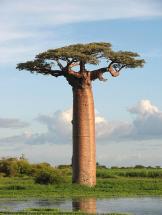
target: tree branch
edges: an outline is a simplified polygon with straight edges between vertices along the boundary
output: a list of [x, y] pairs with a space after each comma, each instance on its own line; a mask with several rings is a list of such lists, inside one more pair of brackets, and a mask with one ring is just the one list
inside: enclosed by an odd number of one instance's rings
[[118, 71], [119, 73], [121, 70], [122, 69], [125, 67], [126, 67], [126, 65], [123, 65], [123, 67], [122, 65]]
[[75, 62], [74, 64], [74, 62], [70, 64], [69, 67], [70, 68], [80, 65], [80, 63], [79, 62]]
[[103, 78], [103, 73], [107, 72], [107, 67], [103, 68], [101, 68], [97, 70], [90, 71], [90, 77], [93, 82], [95, 80], [98, 79], [101, 81], [105, 81], [107, 80]]
[[47, 75], [49, 74], [55, 77], [64, 76], [64, 74], [62, 70], [53, 70], [46, 68], [44, 68], [34, 67], [34, 71], [39, 72], [37, 73], [41, 73]]
[[64, 75], [63, 71], [57, 70], [51, 70], [51, 73], [50, 74], [55, 77], [64, 76]]
[[98, 74], [98, 78], [100, 81], [104, 81], [104, 82], [108, 80], [104, 78], [102, 73], [100, 73]]
[[24, 69], [31, 72], [31, 73], [35, 73], [34, 72], [46, 75], [51, 75], [55, 77], [62, 76], [64, 76], [64, 71], [60, 69], [61, 70], [52, 70], [51, 66], [52, 65], [48, 63], [44, 63], [44, 61], [36, 59], [37, 60], [32, 61], [28, 61], [25, 63], [21, 63], [17, 64], [17, 67], [16, 68], [20, 70], [24, 70]]
[[77, 78], [81, 78], [82, 76], [80, 73], [73, 70], [71, 69], [74, 67], [79, 65], [79, 62], [75, 62], [75, 64], [72, 60], [69, 64], [68, 62], [67, 68], [66, 72], [67, 70], [67, 74], [72, 75]]
[[64, 69], [63, 65], [58, 61], [60, 60], [56, 60], [57, 63], [60, 69], [63, 70]]
[[109, 67], [108, 68], [108, 72], [110, 72], [110, 74], [114, 77], [120, 76], [119, 75], [119, 71], [118, 71], [111, 66]]
[[85, 70], [85, 62], [81, 61], [80, 60], [79, 66], [80, 64], [80, 73], [83, 73]]
[[121, 69], [122, 69], [127, 65], [122, 65], [117, 71], [117, 69], [113, 67], [113, 64], [116, 62], [112, 61], [108, 66], [108, 67], [101, 68], [97, 70], [94, 70], [90, 72], [91, 74], [91, 79], [92, 81], [98, 79], [101, 81], [105, 81], [108, 80], [104, 78], [103, 75], [105, 72], [109, 72], [111, 75], [111, 76], [115, 77], [119, 76]]

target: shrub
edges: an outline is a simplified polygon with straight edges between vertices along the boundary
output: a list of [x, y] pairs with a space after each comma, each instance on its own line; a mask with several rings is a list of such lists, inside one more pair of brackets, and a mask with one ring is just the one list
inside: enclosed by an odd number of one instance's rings
[[73, 175], [72, 174], [72, 166], [70, 165], [60, 165], [57, 167], [64, 175], [69, 176]]
[[50, 164], [46, 163], [40, 163], [36, 164], [31, 164], [31, 170], [30, 175], [34, 177], [35, 177], [39, 174], [37, 173], [40, 173], [40, 171], [45, 171], [43, 170], [51, 171], [55, 170]]
[[24, 175], [29, 175], [29, 174], [31, 171], [31, 164], [24, 158], [15, 158], [9, 157], [11, 158], [2, 158], [0, 161], [0, 173], [1, 173], [5, 174], [3, 175], [8, 177]]
[[31, 166], [28, 161], [24, 159], [25, 160], [21, 160], [21, 159], [17, 161], [17, 170], [18, 174], [23, 175], [30, 175], [31, 170], [32, 170]]
[[17, 159], [11, 158], [7, 159], [4, 159], [0, 160], [0, 172], [5, 174], [5, 176], [7, 176], [11, 177], [16, 176], [17, 172], [17, 168], [18, 168], [16, 160]]
[[46, 169], [44, 170], [40, 170], [35, 177], [35, 180], [34, 178], [35, 183], [44, 184], [57, 184], [65, 182], [65, 178], [62, 176], [60, 171], [56, 170], [48, 169], [50, 170]]

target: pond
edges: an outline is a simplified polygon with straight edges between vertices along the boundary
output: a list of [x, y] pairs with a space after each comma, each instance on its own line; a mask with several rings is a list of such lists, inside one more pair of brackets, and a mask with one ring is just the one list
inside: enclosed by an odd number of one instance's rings
[[22, 210], [28, 208], [59, 208], [64, 211], [73, 211], [80, 210], [89, 213], [100, 213], [121, 212], [130, 213], [136, 215], [162, 215], [162, 198], [158, 197], [146, 197], [144, 198], [111, 198], [103, 199], [87, 198], [73, 199], [69, 199], [39, 200], [25, 200], [21, 201], [11, 200], [1, 200], [0, 203], [0, 210], [6, 210], [17, 211]]

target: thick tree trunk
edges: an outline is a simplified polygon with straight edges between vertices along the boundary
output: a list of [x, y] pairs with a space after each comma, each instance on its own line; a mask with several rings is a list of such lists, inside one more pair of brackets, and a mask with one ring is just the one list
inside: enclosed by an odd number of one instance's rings
[[73, 88], [73, 157], [72, 161], [73, 175], [73, 183], [77, 183], [89, 186], [94, 186], [96, 183], [96, 155], [95, 132], [95, 125], [94, 106], [93, 95], [92, 91], [91, 86], [87, 86], [84, 88]]

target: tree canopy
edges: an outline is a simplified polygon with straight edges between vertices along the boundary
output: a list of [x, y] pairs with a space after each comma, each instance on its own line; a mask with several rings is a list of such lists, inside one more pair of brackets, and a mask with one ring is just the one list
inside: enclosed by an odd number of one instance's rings
[[[46, 75], [51, 75], [55, 77], [63, 76], [69, 81], [70, 77], [74, 79], [78, 78], [81, 79], [85, 74], [89, 74], [90, 80], [98, 79], [104, 82], [103, 73], [108, 72], [114, 77], [118, 76], [120, 71], [124, 68], [130, 68], [143, 67], [145, 62], [143, 59], [139, 59], [139, 55], [136, 53], [128, 51], [113, 51], [110, 43], [100, 42], [96, 43], [80, 44], [76, 44], [67, 46], [60, 48], [54, 49], [50, 49], [37, 55], [33, 61], [28, 61], [24, 63], [20, 63], [17, 65], [17, 69], [22, 70], [27, 70], [33, 73], [40, 73]], [[95, 65], [99, 65], [101, 61], [104, 61], [106, 66], [102, 68], [96, 70], [88, 71], [86, 69], [86, 65], [89, 64]], [[79, 66], [79, 71], [75, 71], [73, 68], [76, 66]]]

